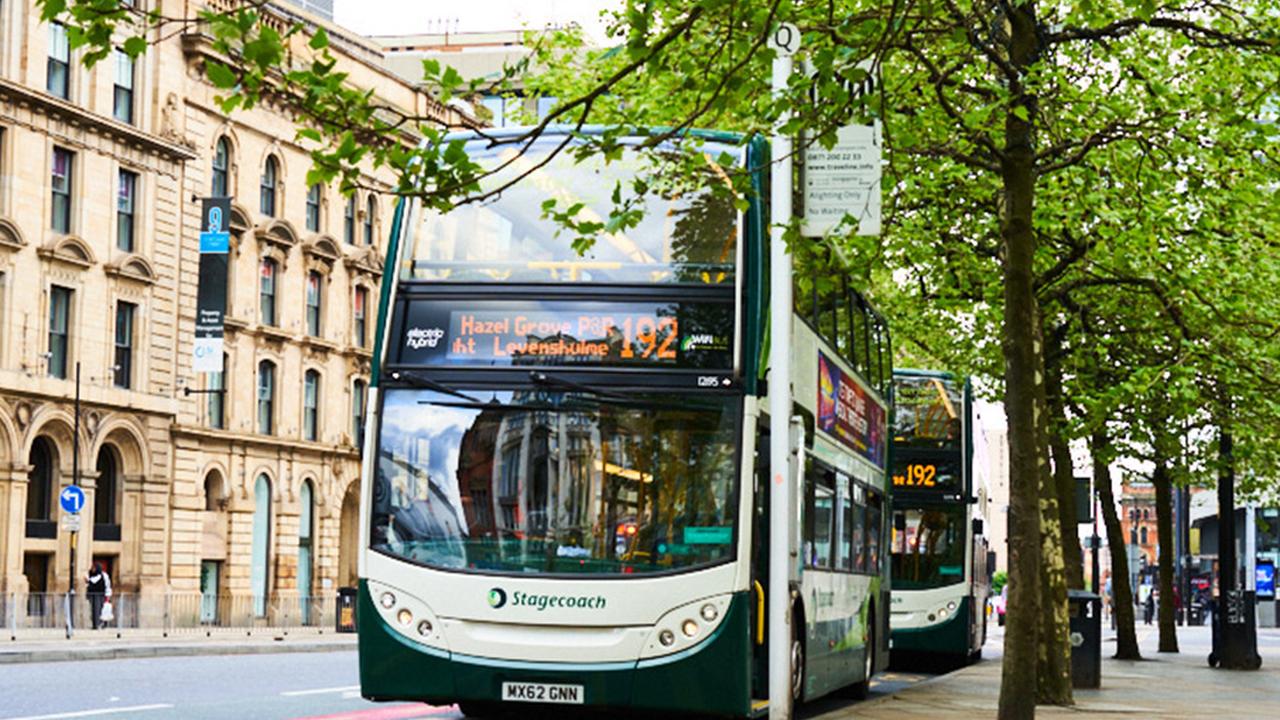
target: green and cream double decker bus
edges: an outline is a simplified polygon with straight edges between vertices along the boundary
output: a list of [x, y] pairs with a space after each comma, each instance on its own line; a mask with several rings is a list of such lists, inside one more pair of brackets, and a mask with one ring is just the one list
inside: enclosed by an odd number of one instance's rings
[[[557, 148], [580, 140], [554, 129], [525, 147], [466, 135], [456, 139], [475, 162], [494, 171], [485, 188], [524, 176], [491, 199], [440, 214], [401, 202], [390, 242], [369, 403], [363, 484], [358, 610], [361, 688], [367, 699], [458, 703], [468, 715], [541, 704], [751, 716], [767, 706], [768, 465], [766, 207], [756, 199], [741, 212], [724, 186], [733, 173], [758, 173], [768, 165], [767, 147], [726, 134], [695, 133], [683, 139], [706, 159], [699, 182], [672, 181], [661, 172], [676, 148], [631, 141], [613, 161], [579, 160]], [[888, 568], [887, 395], [891, 378], [887, 325], [850, 288], [813, 298], [788, 339], [794, 360], [792, 466], [805, 469], [793, 502], [802, 508], [790, 553], [800, 560], [792, 572], [795, 671], [789, 691], [803, 700], [843, 689], [864, 691], [872, 674], [888, 663]], [[578, 220], [606, 219], [616, 190], [643, 176], [653, 190], [639, 201], [644, 217], [633, 227], [604, 231], [580, 254], [560, 225], [547, 218], [549, 201], [577, 209]]]
[[892, 649], [895, 665], [942, 660], [945, 665], [955, 665], [979, 656], [986, 637], [987, 622], [986, 607], [990, 589], [987, 546], [984, 529], [987, 494], [985, 449], [969, 383], [946, 373], [901, 369], [894, 373], [895, 396], [893, 454], [894, 513], [892, 543]]

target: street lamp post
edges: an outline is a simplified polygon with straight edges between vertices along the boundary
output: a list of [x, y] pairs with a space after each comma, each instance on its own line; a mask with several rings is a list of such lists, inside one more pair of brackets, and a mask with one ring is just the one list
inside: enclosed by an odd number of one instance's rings
[[[72, 485], [79, 487], [80, 471], [80, 454], [79, 441], [80, 437], [81, 379], [81, 363], [77, 360], [75, 368], [75, 388], [73, 418], [72, 461]], [[77, 577], [76, 564], [78, 532], [74, 530], [70, 531], [69, 573], [69, 581], [66, 614], [66, 637], [70, 638], [73, 633], [74, 624], [73, 619], [75, 604], [75, 588]]]

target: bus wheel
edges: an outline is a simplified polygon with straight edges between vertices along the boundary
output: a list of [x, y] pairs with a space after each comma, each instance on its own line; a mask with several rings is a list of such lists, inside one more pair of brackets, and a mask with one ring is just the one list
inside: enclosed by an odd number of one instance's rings
[[804, 680], [804, 665], [805, 661], [804, 638], [804, 632], [802, 624], [798, 622], [798, 617], [793, 617], [793, 636], [791, 648], [791, 695], [793, 704], [799, 703], [802, 699]]

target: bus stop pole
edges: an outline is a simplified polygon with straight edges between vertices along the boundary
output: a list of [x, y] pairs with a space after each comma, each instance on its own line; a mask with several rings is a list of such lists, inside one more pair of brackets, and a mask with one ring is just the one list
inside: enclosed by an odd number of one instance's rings
[[[792, 314], [792, 261], [785, 245], [784, 231], [792, 216], [792, 141], [782, 133], [775, 133], [771, 139], [770, 248], [770, 329], [768, 387], [770, 422], [770, 500], [768, 596], [767, 600], [769, 716], [771, 720], [789, 720], [791, 716], [791, 648], [792, 640], [790, 588], [791, 539], [789, 535], [792, 496], [789, 457], [790, 417], [792, 410], [790, 357]], [[792, 70], [792, 54], [799, 45], [799, 32], [793, 25], [781, 24], [773, 33], [770, 45], [775, 51], [772, 70], [772, 91], [775, 96], [785, 93]], [[788, 121], [785, 114], [776, 121], [779, 127]]]

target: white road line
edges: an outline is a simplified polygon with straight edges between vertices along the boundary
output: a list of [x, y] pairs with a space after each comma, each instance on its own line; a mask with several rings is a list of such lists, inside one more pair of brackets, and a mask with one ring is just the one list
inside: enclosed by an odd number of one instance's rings
[[173, 708], [173, 704], [151, 704], [126, 707], [108, 708], [31, 716], [8, 718], [3, 720], [56, 720], [97, 716], [113, 714], [140, 712], [152, 710], [167, 709]]
[[339, 687], [281, 692], [280, 695], [286, 697], [292, 697], [312, 695], [336, 693], [342, 693], [359, 690], [361, 686], [345, 686]]

